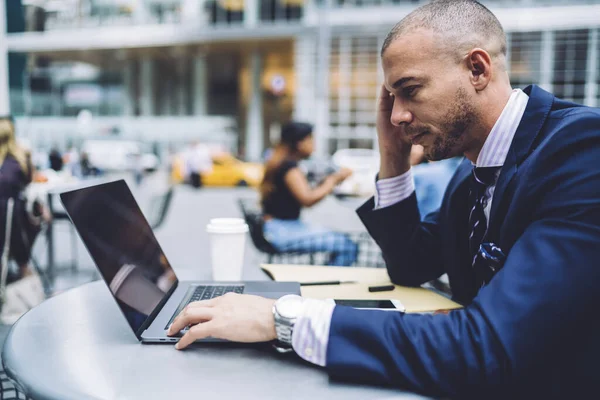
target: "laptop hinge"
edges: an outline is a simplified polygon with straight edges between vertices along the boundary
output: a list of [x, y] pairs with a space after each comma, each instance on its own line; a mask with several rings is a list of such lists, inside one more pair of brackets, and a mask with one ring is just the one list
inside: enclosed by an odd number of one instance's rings
[[145, 330], [149, 327], [158, 315], [164, 306], [178, 286], [180, 280], [176, 280], [169, 291], [163, 298], [159, 304], [157, 305], [149, 316], [140, 327], [136, 333], [137, 338], [141, 341], [141, 336]]

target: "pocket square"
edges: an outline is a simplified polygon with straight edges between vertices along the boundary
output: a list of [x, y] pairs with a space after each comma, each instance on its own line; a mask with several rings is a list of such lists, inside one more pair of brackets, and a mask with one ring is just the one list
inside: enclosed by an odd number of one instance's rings
[[502, 249], [494, 243], [490, 242], [480, 244], [479, 253], [480, 257], [484, 260], [489, 267], [494, 273], [498, 270], [502, 268], [506, 260], [506, 256]]

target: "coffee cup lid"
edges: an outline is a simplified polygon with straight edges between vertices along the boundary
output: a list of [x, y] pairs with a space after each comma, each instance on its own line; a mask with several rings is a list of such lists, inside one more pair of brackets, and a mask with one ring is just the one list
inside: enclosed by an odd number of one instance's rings
[[243, 223], [244, 224], [228, 225], [216, 225], [211, 223], [207, 225], [206, 229], [208, 233], [246, 233], [249, 229], [247, 224]]

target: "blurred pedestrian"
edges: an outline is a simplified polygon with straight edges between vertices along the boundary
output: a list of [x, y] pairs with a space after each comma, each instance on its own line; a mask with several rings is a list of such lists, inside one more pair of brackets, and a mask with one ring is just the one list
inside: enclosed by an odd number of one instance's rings
[[334, 187], [351, 175], [351, 170], [344, 168], [330, 175], [316, 188], [311, 188], [305, 175], [298, 166], [298, 162], [309, 157], [314, 151], [313, 128], [309, 123], [292, 122], [283, 126], [281, 132], [281, 141], [275, 148], [266, 164], [264, 178], [260, 186], [261, 198], [265, 220], [264, 233], [267, 240], [276, 248], [281, 251], [315, 252], [324, 251], [333, 254], [328, 264], [350, 266], [356, 261], [358, 246], [345, 235], [317, 226], [308, 224], [299, 219], [302, 207], [310, 207], [318, 203], [333, 191]]
[[140, 153], [135, 153], [132, 157], [132, 168], [135, 182], [137, 186], [140, 186], [144, 177], [144, 170], [142, 162], [142, 157]]
[[197, 141], [193, 141], [184, 156], [186, 173], [190, 183], [194, 188], [198, 188], [202, 186], [202, 174], [212, 172], [213, 164], [210, 149], [205, 145]]
[[92, 164], [90, 160], [89, 156], [87, 152], [81, 152], [79, 159], [79, 169], [82, 177], [96, 176], [100, 174], [99, 169]]
[[54, 147], [55, 148], [52, 148], [49, 154], [49, 160], [50, 168], [53, 170], [58, 172], [62, 170], [64, 164], [61, 153], [60, 153], [58, 149]]
[[32, 272], [29, 266], [29, 261], [34, 240], [41, 229], [41, 219], [44, 212], [42, 204], [36, 204], [30, 214], [27, 210], [27, 201], [24, 194], [26, 188], [32, 180], [33, 169], [29, 153], [22, 147], [18, 145], [15, 139], [14, 126], [10, 119], [2, 118], [0, 122], [0, 244], [4, 244], [5, 240], [6, 214], [8, 199], [14, 199], [14, 207], [11, 232], [9, 257], [17, 262], [19, 269], [19, 277], [29, 276]]
[[69, 172], [74, 176], [81, 176], [80, 165], [80, 156], [78, 150], [72, 145], [70, 145], [65, 153], [63, 157], [63, 162]]

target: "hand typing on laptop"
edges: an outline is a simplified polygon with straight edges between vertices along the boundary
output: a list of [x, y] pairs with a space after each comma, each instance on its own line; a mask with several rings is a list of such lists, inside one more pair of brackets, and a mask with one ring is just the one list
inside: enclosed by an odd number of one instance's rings
[[197, 340], [210, 337], [238, 342], [265, 342], [277, 339], [272, 311], [275, 300], [253, 295], [243, 295], [232, 293], [228, 293], [223, 296], [207, 300], [199, 301], [188, 304], [174, 320], [168, 332], [168, 336], [174, 336], [183, 329], [189, 326], [190, 328], [181, 338], [175, 347], [180, 350]]

